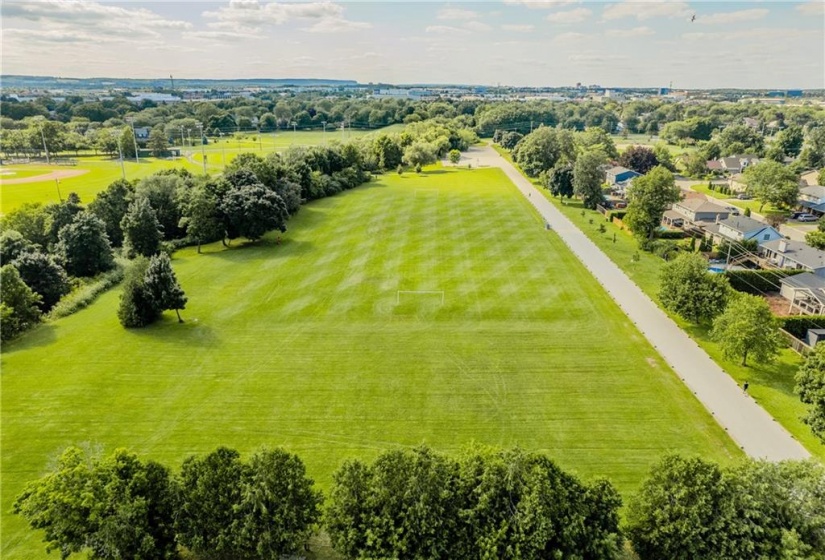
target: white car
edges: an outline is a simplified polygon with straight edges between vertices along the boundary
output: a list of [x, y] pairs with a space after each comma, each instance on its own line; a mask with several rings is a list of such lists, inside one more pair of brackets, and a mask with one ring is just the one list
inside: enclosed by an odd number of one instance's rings
[[805, 213], [799, 215], [796, 219], [800, 222], [814, 222], [819, 220], [820, 219], [816, 216], [811, 214]]

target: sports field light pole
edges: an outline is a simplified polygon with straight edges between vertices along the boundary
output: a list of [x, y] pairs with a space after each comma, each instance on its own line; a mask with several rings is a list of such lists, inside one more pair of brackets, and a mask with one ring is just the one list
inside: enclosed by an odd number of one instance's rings
[[122, 174], [122, 177], [125, 181], [126, 177], [123, 155], [121, 140], [120, 136], [113, 130], [111, 131], [115, 138], [117, 143], [119, 155]]
[[293, 144], [295, 144], [295, 140], [297, 135], [297, 122], [293, 120], [291, 124], [293, 128]]
[[59, 184], [60, 186], [60, 181], [59, 179], [55, 179], [57, 191], [58, 193], [59, 200], [62, 204], [62, 196], [61, 194]]
[[42, 120], [38, 119], [38, 123], [41, 134], [42, 141], [46, 157], [47, 165], [50, 165], [50, 159], [48, 150], [43, 129], [42, 122]]
[[223, 167], [227, 166], [226, 165], [225, 156], [225, 145], [223, 141], [223, 137], [224, 135], [222, 131], [219, 131], [220, 140], [222, 148], [222, 157]]
[[323, 129], [323, 143], [326, 144], [326, 131], [327, 121], [322, 121]]
[[136, 163], [139, 164], [139, 151], [134, 123], [134, 118], [130, 117], [125, 120], [130, 123], [133, 134], [133, 138], [135, 150], [135, 155]]
[[203, 127], [203, 123], [198, 123], [198, 128], [200, 136], [200, 140], [202, 151], [202, 156], [203, 172], [205, 176], [207, 173], [206, 164], [207, 166], [206, 158], [204, 142]]

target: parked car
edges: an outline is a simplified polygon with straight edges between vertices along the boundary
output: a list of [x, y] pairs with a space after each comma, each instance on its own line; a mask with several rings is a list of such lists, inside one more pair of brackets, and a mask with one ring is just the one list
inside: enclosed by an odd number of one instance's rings
[[818, 221], [818, 217], [812, 214], [806, 213], [801, 213], [796, 219], [800, 222], [813, 222]]
[[737, 199], [742, 200], [748, 200], [752, 198], [749, 194], [745, 193], [739, 193], [736, 197]]
[[727, 206], [726, 208], [729, 212], [731, 216], [739, 216], [740, 212], [738, 208], [731, 206]]

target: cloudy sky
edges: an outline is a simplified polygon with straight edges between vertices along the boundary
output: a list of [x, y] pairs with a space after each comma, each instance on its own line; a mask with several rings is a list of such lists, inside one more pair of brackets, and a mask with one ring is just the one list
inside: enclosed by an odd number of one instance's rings
[[172, 74], [180, 78], [322, 78], [353, 79], [361, 82], [544, 85], [600, 84], [606, 86], [640, 86], [776, 88], [825, 88], [825, 0], [772, 2], [669, 1], [505, 0], [498, 2], [311, 1], [292, 3], [259, 0], [142, 2], [136, 1], [100, 2], [81, 0], [2, 0], [2, 73], [75, 77], [160, 77]]

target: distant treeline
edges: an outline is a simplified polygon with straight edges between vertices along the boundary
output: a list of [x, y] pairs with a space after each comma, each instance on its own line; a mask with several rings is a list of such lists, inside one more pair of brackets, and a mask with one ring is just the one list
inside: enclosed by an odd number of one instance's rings
[[122, 449], [107, 457], [92, 456], [73, 446], [64, 452], [51, 472], [27, 485], [14, 502], [13, 511], [26, 519], [31, 527], [42, 530], [48, 550], [58, 550], [63, 558], [78, 553], [101, 559], [138, 558], [189, 558], [277, 559], [307, 550], [311, 535], [323, 529], [334, 549], [346, 558], [507, 559], [569, 559], [606, 560], [636, 557], [642, 560], [788, 558], [823, 559], [825, 549], [825, 467], [813, 461], [773, 463], [748, 460], [726, 467], [701, 459], [669, 455], [656, 464], [627, 508], [625, 524], [620, 524], [621, 497], [608, 480], [582, 481], [542, 454], [472, 447], [456, 458], [426, 448], [384, 451], [372, 464], [352, 459], [339, 466], [326, 499], [307, 475], [301, 458], [282, 449], [262, 449], [244, 461], [236, 450], [220, 448], [206, 455], [187, 458], [176, 476], [165, 466]]

